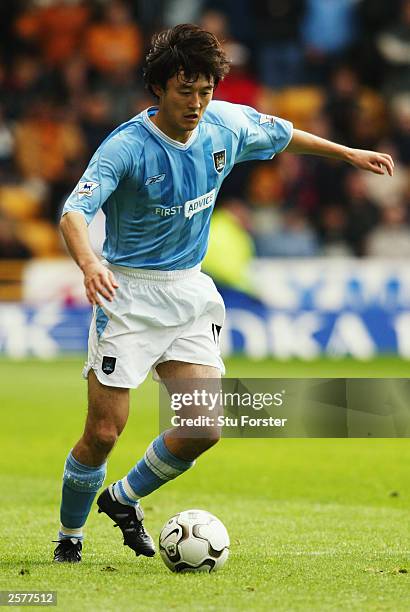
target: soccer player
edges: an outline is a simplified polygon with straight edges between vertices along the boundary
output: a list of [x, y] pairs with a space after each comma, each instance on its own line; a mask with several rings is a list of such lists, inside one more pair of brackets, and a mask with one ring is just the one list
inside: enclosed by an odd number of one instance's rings
[[[224, 322], [224, 304], [212, 280], [199, 270], [206, 251], [210, 220], [220, 186], [234, 164], [250, 160], [266, 160], [283, 151], [321, 155], [336, 158], [377, 174], [393, 174], [393, 160], [386, 154], [348, 148], [293, 128], [288, 121], [260, 113], [252, 108], [212, 100], [214, 89], [228, 72], [229, 64], [218, 40], [211, 34], [194, 25], [184, 24], [155, 35], [147, 57], [144, 75], [147, 86], [159, 102], [115, 129], [99, 147], [64, 207], [61, 228], [70, 253], [83, 272], [87, 298], [94, 308], [90, 330], [88, 360], [82, 375], [88, 380], [88, 412], [84, 432], [67, 457], [64, 470], [60, 516], [61, 522], [54, 559], [59, 562], [81, 561], [83, 528], [97, 492], [104, 482], [107, 458], [126, 424], [129, 407], [129, 389], [140, 385], [151, 369], [158, 379], [177, 382], [192, 379], [219, 379], [224, 370], [218, 346], [218, 333]], [[98, 497], [97, 504], [122, 530], [124, 541], [138, 555], [152, 556], [156, 552], [153, 542], [143, 525], [143, 514], [139, 500], [192, 467], [197, 457], [217, 442], [219, 434], [210, 428], [208, 437], [198, 438], [182, 437], [172, 428], [152, 441], [145, 453], [122, 479], [109, 486]], [[101, 206], [106, 216], [106, 238], [101, 262], [94, 254], [88, 241], [87, 226]]]

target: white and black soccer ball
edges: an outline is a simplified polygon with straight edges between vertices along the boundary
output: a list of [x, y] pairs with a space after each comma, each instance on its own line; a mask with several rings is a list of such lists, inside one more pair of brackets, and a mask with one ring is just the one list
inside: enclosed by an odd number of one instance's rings
[[196, 509], [181, 512], [170, 518], [163, 527], [159, 537], [159, 548], [162, 559], [168, 568], [174, 572], [209, 572], [218, 570], [224, 565], [228, 557], [230, 542], [228, 533], [222, 522], [207, 511]]

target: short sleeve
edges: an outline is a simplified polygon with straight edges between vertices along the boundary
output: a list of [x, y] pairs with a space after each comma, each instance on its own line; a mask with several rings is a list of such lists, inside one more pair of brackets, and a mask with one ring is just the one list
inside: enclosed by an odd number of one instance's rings
[[236, 112], [240, 113], [239, 122], [240, 129], [239, 134], [239, 144], [236, 155], [235, 161], [236, 163], [253, 160], [265, 160], [270, 159], [276, 154], [284, 150], [288, 145], [292, 137], [293, 129], [292, 123], [286, 120], [276, 117], [270, 115], [262, 114], [250, 107], [242, 106], [238, 106]]
[[121, 180], [127, 177], [130, 173], [133, 162], [128, 146], [120, 134], [116, 134], [112, 138], [108, 138], [99, 148], [94, 155], [79, 182], [64, 204], [62, 215], [68, 212], [81, 212], [85, 217], [88, 225], [107, 199], [115, 190]]

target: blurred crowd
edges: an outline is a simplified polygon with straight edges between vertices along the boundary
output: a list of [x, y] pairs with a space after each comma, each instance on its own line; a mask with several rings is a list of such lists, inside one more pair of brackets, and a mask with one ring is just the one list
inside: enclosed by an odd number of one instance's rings
[[308, 156], [280, 155], [272, 161], [238, 165], [224, 183], [215, 212], [249, 235], [255, 255], [281, 257], [352, 256], [409, 257], [410, 253], [410, 0], [16, 0], [0, 3], [0, 258], [22, 258], [52, 256], [64, 252], [57, 228], [63, 202], [73, 189], [95, 149], [114, 127], [154, 103], [142, 84], [142, 64], [153, 32], [182, 22], [196, 22], [222, 39], [233, 68], [215, 92], [215, 98], [250, 105], [261, 111], [290, 119], [297, 127], [353, 147], [375, 149], [394, 155], [396, 170], [393, 178], [363, 173], [346, 164]]

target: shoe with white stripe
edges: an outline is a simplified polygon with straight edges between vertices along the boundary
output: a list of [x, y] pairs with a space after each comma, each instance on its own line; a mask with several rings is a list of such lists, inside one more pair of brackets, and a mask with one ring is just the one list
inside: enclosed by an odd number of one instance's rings
[[122, 504], [116, 500], [113, 494], [113, 485], [111, 485], [100, 494], [97, 500], [98, 509], [98, 513], [105, 512], [115, 523], [114, 527], [120, 527], [124, 537], [124, 544], [134, 550], [137, 556], [142, 555], [149, 557], [154, 556], [156, 551], [154, 543], [151, 537], [146, 531], [143, 525], [144, 514], [139, 504], [133, 506]]

